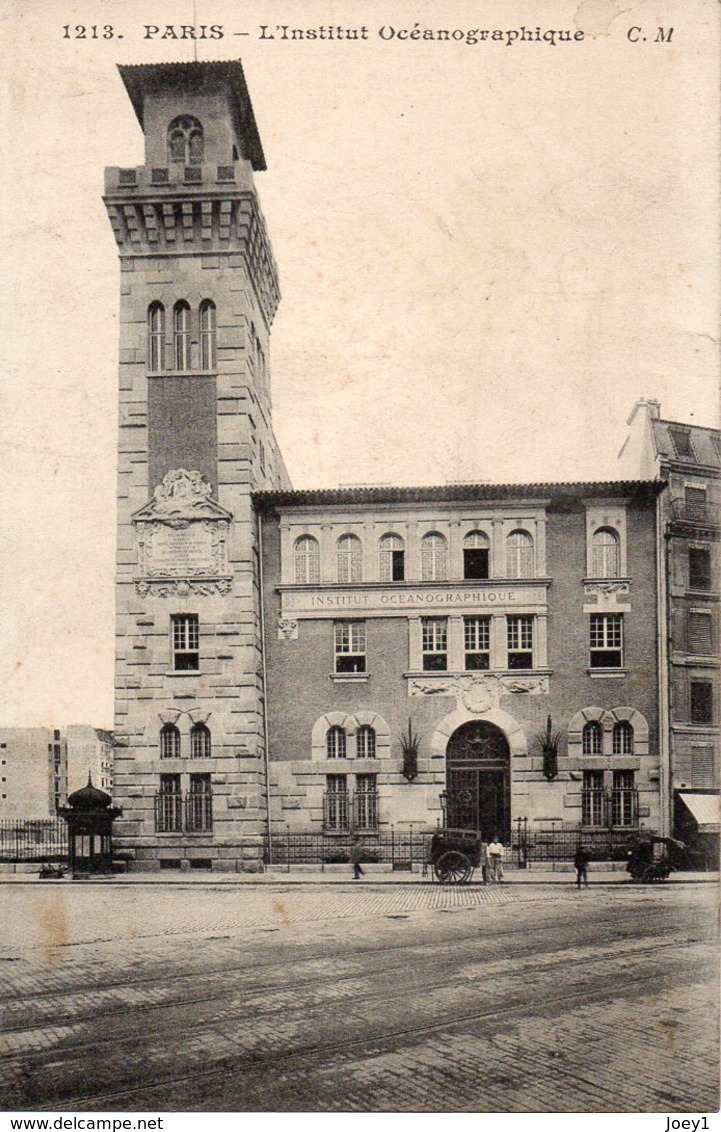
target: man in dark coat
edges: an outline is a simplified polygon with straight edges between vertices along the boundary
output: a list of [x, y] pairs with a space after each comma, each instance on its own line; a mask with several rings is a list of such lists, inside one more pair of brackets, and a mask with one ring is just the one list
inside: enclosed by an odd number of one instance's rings
[[362, 859], [363, 847], [360, 837], [357, 834], [353, 839], [350, 851], [350, 860], [353, 867], [353, 871], [354, 879], [358, 879], [362, 876], [365, 875], [360, 863]]
[[588, 884], [588, 866], [591, 858], [590, 854], [586, 848], [579, 844], [576, 850], [574, 858], [574, 866], [576, 870], [577, 878], [577, 888], [580, 889], [582, 881], [587, 888]]

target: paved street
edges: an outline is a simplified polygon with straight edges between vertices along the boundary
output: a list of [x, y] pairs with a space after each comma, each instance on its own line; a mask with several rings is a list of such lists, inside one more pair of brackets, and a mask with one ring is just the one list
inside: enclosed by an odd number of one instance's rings
[[599, 886], [577, 893], [571, 884], [448, 888], [426, 885], [356, 886], [126, 885], [17, 884], [0, 886], [0, 998], [3, 1032], [3, 1109], [222, 1111], [552, 1111], [703, 1112], [718, 1108], [716, 893], [713, 885]]

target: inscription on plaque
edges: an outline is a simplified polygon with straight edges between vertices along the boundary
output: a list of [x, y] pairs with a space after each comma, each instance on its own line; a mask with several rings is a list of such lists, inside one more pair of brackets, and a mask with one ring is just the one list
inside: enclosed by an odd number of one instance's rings
[[159, 524], [155, 526], [148, 542], [146, 561], [146, 568], [149, 573], [176, 576], [201, 575], [210, 574], [218, 572], [217, 549], [217, 541], [212, 530], [205, 524], [190, 523], [183, 529], [177, 529]]

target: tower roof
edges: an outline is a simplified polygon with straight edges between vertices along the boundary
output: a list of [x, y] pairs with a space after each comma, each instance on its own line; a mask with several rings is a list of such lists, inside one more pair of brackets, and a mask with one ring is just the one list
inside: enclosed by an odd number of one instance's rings
[[118, 68], [140, 124], [144, 129], [144, 100], [146, 96], [178, 88], [186, 92], [207, 92], [224, 88], [228, 93], [239, 134], [245, 145], [247, 156], [254, 170], [261, 171], [267, 168], [241, 61], [226, 61], [120, 65]]

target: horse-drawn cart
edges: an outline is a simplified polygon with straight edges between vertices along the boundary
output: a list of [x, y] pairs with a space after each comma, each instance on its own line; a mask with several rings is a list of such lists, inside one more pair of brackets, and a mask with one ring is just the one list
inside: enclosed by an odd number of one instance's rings
[[428, 863], [438, 881], [443, 884], [460, 884], [470, 882], [474, 869], [481, 864], [481, 836], [477, 831], [462, 829], [440, 828], [433, 835], [430, 842], [428, 856]]

